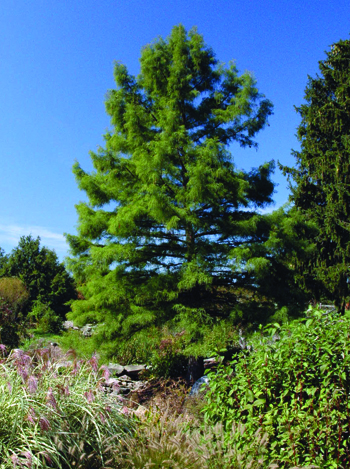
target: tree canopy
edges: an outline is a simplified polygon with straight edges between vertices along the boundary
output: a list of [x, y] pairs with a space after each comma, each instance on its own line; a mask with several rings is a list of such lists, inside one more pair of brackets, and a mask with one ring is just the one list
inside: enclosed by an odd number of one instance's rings
[[172, 322], [198, 324], [230, 316], [239, 303], [238, 287], [251, 288], [256, 282], [256, 275], [238, 266], [233, 254], [237, 246], [260, 244], [268, 239], [270, 225], [257, 210], [271, 204], [274, 185], [270, 179], [274, 166], [273, 161], [247, 172], [236, 168], [230, 151], [232, 142], [244, 147], [256, 147], [255, 135], [265, 126], [273, 105], [257, 89], [255, 80], [250, 73], [239, 74], [233, 62], [228, 65], [221, 64], [195, 28], [187, 33], [182, 25], [174, 27], [168, 39], [160, 38], [143, 48], [140, 60], [140, 74], [136, 77], [129, 74], [125, 65], [116, 62], [114, 72], [116, 87], [107, 94], [106, 109], [111, 118], [112, 130], [105, 135], [105, 146], [91, 155], [94, 171], [88, 174], [76, 162], [74, 172], [79, 186], [87, 195], [90, 202], [77, 204], [79, 219], [77, 236], [67, 235], [72, 255], [69, 264], [80, 286], [84, 299], [74, 302], [72, 318], [80, 322], [95, 321], [106, 324], [101, 337], [118, 340], [121, 335], [127, 337], [144, 327]]
[[319, 62], [320, 75], [313, 78], [309, 77], [305, 93], [305, 103], [297, 108], [302, 120], [297, 132], [301, 145], [301, 150], [294, 152], [298, 167], [286, 170], [294, 177], [293, 199], [297, 210], [317, 227], [317, 235], [311, 240], [317, 244], [314, 254], [302, 265], [309, 280], [309, 286], [318, 300], [323, 293], [343, 308], [349, 291], [348, 285], [350, 253], [350, 225], [349, 221], [350, 205], [350, 40], [344, 40], [333, 45], [327, 55], [326, 59]]
[[19, 277], [29, 291], [29, 301], [26, 308], [29, 312], [35, 301], [39, 301], [48, 305], [63, 319], [70, 308], [66, 303], [76, 297], [75, 284], [73, 279], [66, 270], [63, 264], [59, 262], [58, 258], [55, 252], [45, 247], [40, 246], [40, 237], [34, 238], [30, 235], [21, 237], [17, 247], [7, 257], [2, 270], [2, 277]]

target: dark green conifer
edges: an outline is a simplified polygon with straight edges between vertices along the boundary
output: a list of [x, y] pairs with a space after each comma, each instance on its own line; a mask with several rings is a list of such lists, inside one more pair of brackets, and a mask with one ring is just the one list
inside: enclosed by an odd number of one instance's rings
[[324, 295], [333, 300], [343, 309], [349, 291], [348, 287], [350, 252], [350, 137], [350, 40], [344, 40], [333, 45], [327, 55], [326, 59], [319, 62], [320, 75], [309, 79], [305, 94], [306, 103], [297, 108], [302, 120], [298, 130], [298, 136], [301, 143], [301, 150], [293, 153], [297, 160], [297, 168], [286, 170], [293, 175], [296, 184], [293, 191], [293, 198], [297, 209], [318, 228], [318, 235], [310, 241], [316, 243], [315, 253], [304, 266], [307, 282], [318, 300]]
[[233, 62], [227, 66], [218, 62], [213, 52], [194, 28], [187, 34], [182, 25], [173, 28], [171, 35], [166, 40], [160, 39], [142, 49], [140, 74], [135, 79], [120, 62], [115, 65], [116, 88], [108, 93], [106, 106], [113, 128], [105, 137], [105, 147], [91, 155], [95, 171], [87, 173], [76, 162], [74, 170], [80, 189], [86, 192], [90, 202], [77, 205], [79, 219], [78, 236], [67, 235], [72, 254], [70, 264], [85, 299], [74, 302], [72, 318], [80, 322], [95, 321], [105, 324], [103, 337], [115, 338], [128, 337], [140, 329], [153, 325], [160, 326], [171, 321], [174, 327], [179, 322], [193, 328], [217, 318], [228, 318], [238, 301], [234, 291], [240, 286], [251, 286], [254, 282], [253, 275], [236, 268], [230, 254], [233, 248], [243, 243], [262, 243], [269, 234], [263, 229], [256, 209], [271, 203], [274, 186], [270, 179], [274, 163], [267, 163], [249, 172], [236, 169], [228, 146], [233, 142], [243, 147], [257, 146], [253, 138], [265, 126], [273, 105], [258, 92], [255, 81], [250, 72], [239, 75]]

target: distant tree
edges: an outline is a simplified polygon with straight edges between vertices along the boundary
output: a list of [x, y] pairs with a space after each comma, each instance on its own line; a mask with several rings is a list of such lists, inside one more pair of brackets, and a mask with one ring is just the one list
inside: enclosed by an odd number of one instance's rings
[[105, 323], [104, 334], [110, 338], [127, 337], [146, 326], [183, 322], [197, 326], [214, 318], [228, 318], [238, 303], [236, 292], [239, 286], [253, 287], [253, 275], [235, 268], [230, 255], [233, 248], [243, 243], [262, 243], [267, 237], [266, 227], [260, 230], [262, 217], [256, 210], [271, 203], [274, 186], [270, 179], [274, 163], [267, 163], [249, 172], [235, 169], [228, 147], [233, 141], [243, 147], [256, 147], [254, 136], [265, 126], [273, 105], [258, 92], [254, 78], [248, 72], [240, 75], [232, 63], [227, 67], [217, 61], [212, 50], [206, 46], [201, 35], [194, 29], [187, 34], [183, 26], [175, 26], [167, 40], [160, 39], [141, 50], [141, 74], [136, 78], [130, 75], [124, 65], [115, 64], [116, 89], [109, 92], [106, 108], [114, 128], [105, 135], [106, 147], [91, 155], [95, 172], [87, 173], [76, 163], [74, 170], [79, 186], [88, 195], [89, 203], [78, 204], [79, 223], [77, 236], [67, 235], [73, 257], [69, 262], [85, 299], [74, 302], [72, 317], [82, 322], [96, 321]]
[[30, 295], [27, 310], [30, 310], [36, 300], [48, 305], [58, 315], [63, 318], [70, 308], [65, 304], [76, 297], [75, 286], [74, 281], [58, 258], [55, 252], [45, 247], [41, 247], [39, 236], [35, 239], [30, 235], [21, 237], [18, 246], [12, 250], [4, 267], [4, 276], [8, 277], [10, 276], [17, 277], [22, 280], [28, 290]]
[[8, 257], [5, 253], [5, 252], [0, 246], [0, 277], [2, 274], [2, 272], [7, 261]]
[[301, 150], [294, 152], [297, 162], [296, 168], [284, 168], [294, 179], [293, 199], [297, 210], [317, 227], [317, 233], [312, 242], [317, 243], [314, 255], [304, 263], [305, 274], [317, 300], [324, 294], [334, 301], [343, 310], [349, 291], [350, 240], [350, 58], [350, 40], [344, 40], [333, 45], [327, 55], [326, 59], [319, 62], [320, 75], [309, 79], [305, 94], [306, 103], [297, 108], [302, 120], [298, 130], [298, 137], [301, 143]]

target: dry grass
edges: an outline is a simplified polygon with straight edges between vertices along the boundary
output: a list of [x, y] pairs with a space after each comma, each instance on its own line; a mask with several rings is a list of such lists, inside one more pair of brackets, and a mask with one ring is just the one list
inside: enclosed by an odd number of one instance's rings
[[[264, 454], [266, 450], [267, 437], [257, 432], [254, 446], [250, 448], [239, 448], [235, 446], [228, 447], [226, 443], [227, 434], [223, 430], [222, 425], [218, 424], [212, 427], [202, 425], [196, 426], [194, 421], [190, 419], [188, 414], [174, 415], [168, 412], [162, 414], [149, 411], [148, 415], [139, 423], [136, 433], [123, 438], [120, 449], [114, 454], [113, 467], [120, 469], [141, 469], [145, 468], [170, 469], [256, 469], [270, 466], [264, 465]], [[244, 432], [244, 427], [239, 426], [231, 428], [233, 433]]]

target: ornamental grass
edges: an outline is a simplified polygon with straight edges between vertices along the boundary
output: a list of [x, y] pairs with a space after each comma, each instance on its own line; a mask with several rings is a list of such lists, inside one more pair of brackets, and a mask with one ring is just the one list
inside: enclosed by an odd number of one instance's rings
[[102, 392], [101, 384], [108, 370], [98, 368], [97, 358], [93, 356], [90, 360], [78, 360], [75, 356], [65, 357], [65, 362], [52, 358], [49, 348], [26, 352], [16, 348], [7, 357], [5, 347], [1, 344], [0, 349], [2, 356], [0, 363], [0, 469], [27, 468], [31, 469], [52, 468], [60, 469], [77, 468], [99, 469], [107, 465], [110, 445], [116, 442], [130, 430], [130, 421], [122, 412], [122, 408], [119, 402], [108, 397]]

